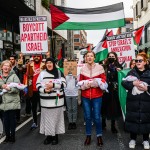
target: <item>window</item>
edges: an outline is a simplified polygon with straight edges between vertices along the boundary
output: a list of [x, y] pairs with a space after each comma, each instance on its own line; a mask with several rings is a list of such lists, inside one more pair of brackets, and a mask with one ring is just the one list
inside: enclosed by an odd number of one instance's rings
[[74, 39], [74, 42], [80, 42], [80, 40], [78, 39]]
[[74, 50], [79, 50], [79, 46], [74, 46]]

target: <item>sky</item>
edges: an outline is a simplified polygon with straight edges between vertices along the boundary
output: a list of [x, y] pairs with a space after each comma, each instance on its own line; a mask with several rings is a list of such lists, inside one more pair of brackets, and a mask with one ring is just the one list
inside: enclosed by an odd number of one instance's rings
[[[131, 8], [133, 4], [133, 0], [66, 0], [66, 7], [79, 8], [89, 8], [100, 7], [109, 5], [121, 2], [123, 2], [124, 6], [125, 17], [127, 18], [128, 17], [133, 17], [133, 10]], [[89, 43], [93, 43], [95, 47], [96, 46], [103, 36], [103, 35], [105, 31], [106, 30], [86, 30], [87, 34], [87, 42]], [[113, 29], [114, 34], [116, 33], [116, 29]], [[110, 28], [109, 30], [111, 30]]]

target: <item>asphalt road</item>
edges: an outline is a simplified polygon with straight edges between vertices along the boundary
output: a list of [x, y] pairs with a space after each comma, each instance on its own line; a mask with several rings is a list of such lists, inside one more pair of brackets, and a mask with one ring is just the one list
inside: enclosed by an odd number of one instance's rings
[[[99, 149], [106, 150], [128, 150], [128, 143], [130, 139], [129, 134], [124, 131], [124, 123], [122, 119], [118, 120], [117, 123], [117, 127], [119, 132], [116, 134], [112, 134], [110, 130], [110, 121], [107, 121], [107, 127], [105, 131], [103, 133], [103, 138], [104, 144], [102, 148], [98, 147], [97, 147], [96, 143], [95, 126], [93, 126], [92, 142], [90, 146], [84, 146], [85, 134], [85, 127], [83, 124], [83, 114], [81, 106], [79, 106], [77, 126], [77, 130], [67, 130], [68, 123], [66, 115], [65, 116], [66, 133], [62, 135], [59, 135], [59, 144], [54, 146], [50, 144], [51, 145], [44, 145], [43, 142], [45, 138], [45, 136], [40, 134], [39, 132], [39, 128], [35, 129], [34, 131], [30, 131], [30, 127], [32, 123], [32, 120], [20, 128], [16, 133], [16, 142], [13, 144], [0, 144], [0, 150], [85, 150], [95, 150]], [[140, 135], [137, 140], [136, 150], [143, 150], [142, 139]], [[40, 120], [40, 114], [38, 119]]]

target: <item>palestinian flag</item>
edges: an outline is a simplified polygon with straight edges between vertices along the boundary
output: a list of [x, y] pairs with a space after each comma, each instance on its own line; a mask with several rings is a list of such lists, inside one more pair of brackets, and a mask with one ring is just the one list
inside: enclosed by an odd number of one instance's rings
[[62, 54], [62, 50], [61, 48], [57, 56], [58, 61], [58, 65], [61, 69], [63, 66], [63, 59]]
[[134, 30], [133, 33], [134, 44], [137, 45], [139, 45], [142, 35], [142, 34], [144, 30], [145, 26], [141, 26], [143, 27], [140, 27]]
[[107, 58], [108, 50], [106, 38], [106, 36], [113, 36], [113, 32], [112, 29], [109, 33], [108, 31], [107, 29], [102, 39], [96, 46], [93, 50], [93, 51], [96, 55], [95, 62], [97, 63]]
[[64, 7], [53, 5], [51, 3], [50, 7], [51, 19], [52, 25], [52, 29], [59, 30], [95, 30], [112, 28], [116, 28], [120, 27], [125, 26], [125, 18], [124, 13], [123, 2], [107, 6], [95, 8], [81, 9], [79, 9]]

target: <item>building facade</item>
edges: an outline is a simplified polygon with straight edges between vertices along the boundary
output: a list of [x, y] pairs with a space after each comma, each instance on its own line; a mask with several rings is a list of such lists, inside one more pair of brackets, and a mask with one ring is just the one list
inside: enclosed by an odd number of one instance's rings
[[78, 58], [79, 54], [79, 50], [82, 48], [86, 47], [87, 45], [87, 34], [85, 30], [77, 30], [75, 31], [74, 32], [74, 58]]
[[133, 18], [125, 18], [125, 24], [127, 24], [123, 27], [118, 28], [116, 35], [117, 33], [117, 35], [120, 34], [128, 32], [131, 32], [133, 29]]
[[150, 52], [150, 0], [133, 0], [133, 4], [134, 20], [134, 29], [138, 28], [144, 25], [145, 27], [144, 32], [142, 36], [142, 39], [140, 44], [139, 49], [145, 49], [146, 46], [149, 50]]

